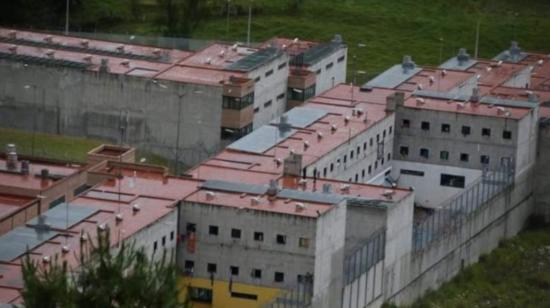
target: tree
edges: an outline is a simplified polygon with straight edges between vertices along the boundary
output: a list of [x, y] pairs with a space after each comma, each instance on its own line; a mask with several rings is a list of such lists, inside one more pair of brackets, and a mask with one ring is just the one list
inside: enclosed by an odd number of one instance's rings
[[50, 265], [44, 266], [32, 260], [28, 254], [23, 263], [23, 272], [24, 288], [22, 292], [25, 307], [31, 308], [38, 307], [49, 308], [98, 307], [186, 307], [188, 303], [184, 304], [178, 302], [177, 270], [165, 253], [159, 261], [150, 261], [142, 249], [136, 249], [135, 243], [129, 244], [123, 242], [118, 248], [112, 250], [108, 228], [104, 231], [99, 231], [96, 243], [88, 241], [81, 244], [78, 268], [72, 269], [64, 262], [60, 264], [57, 260], [53, 260]]

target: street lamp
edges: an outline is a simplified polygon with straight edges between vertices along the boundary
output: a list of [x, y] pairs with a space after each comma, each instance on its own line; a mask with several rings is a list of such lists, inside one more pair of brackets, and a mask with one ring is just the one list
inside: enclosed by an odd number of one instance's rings
[[[36, 130], [36, 111], [34, 111], [33, 114], [33, 128], [32, 132], [31, 151], [31, 156], [34, 157], [35, 138]], [[36, 102], [36, 93], [37, 87], [36, 85], [28, 84], [23, 86], [25, 90], [33, 89], [33, 102], [37, 103]]]

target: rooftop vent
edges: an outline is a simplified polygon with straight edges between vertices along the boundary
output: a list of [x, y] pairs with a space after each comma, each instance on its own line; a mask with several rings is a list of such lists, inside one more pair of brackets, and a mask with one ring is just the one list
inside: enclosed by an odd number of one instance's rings
[[117, 51], [121, 52], [122, 53], [124, 52], [125, 48], [125, 46], [124, 45], [120, 45], [116, 47]]
[[307, 179], [300, 179], [298, 183], [303, 190], [305, 190], [307, 186]]
[[395, 193], [395, 191], [393, 190], [385, 190], [382, 195], [388, 199], [392, 199], [392, 198]]
[[223, 58], [225, 55], [225, 50], [221, 50], [218, 55], [219, 57]]
[[506, 108], [502, 107], [503, 106], [498, 106], [497, 109], [497, 114], [500, 115], [505, 115], [506, 113]]
[[348, 122], [349, 124], [350, 118], [349, 116], [345, 116], [344, 118], [344, 122], [347, 126]]
[[297, 203], [296, 202], [295, 207], [296, 212], [300, 212], [305, 210], [306, 208], [305, 204], [303, 203]]
[[17, 31], [13, 30], [8, 33], [9, 38], [14, 39], [18, 38], [17, 37]]
[[238, 46], [237, 42], [236, 44], [232, 45], [231, 49], [234, 51], [237, 51], [238, 47]]
[[103, 58], [102, 57], [101, 62], [99, 69], [99, 72], [104, 73], [108, 73], [109, 71], [109, 60], [107, 58]]
[[21, 173], [24, 175], [28, 175], [30, 171], [30, 162], [28, 160], [25, 160], [21, 161]]
[[281, 115], [278, 126], [279, 130], [280, 133], [283, 134], [291, 130], [291, 126], [288, 122], [288, 115], [284, 114], [282, 115]]
[[275, 158], [274, 161], [276, 164], [278, 168], [282, 163], [282, 160], [279, 158]]
[[304, 147], [304, 151], [306, 151], [309, 147], [310, 146], [308, 141], [304, 141], [303, 145]]
[[48, 179], [50, 177], [49, 170], [50, 169], [45, 168], [43, 169], [41, 169], [40, 177], [43, 179]]
[[161, 50], [157, 48], [153, 50], [153, 54], [158, 57], [162, 56], [161, 55]]
[[49, 264], [50, 262], [50, 257], [48, 256], [43, 256], [42, 258], [42, 262], [45, 264]]
[[270, 180], [269, 186], [266, 193], [268, 194], [266, 195], [273, 197], [277, 195], [278, 191], [278, 185], [276, 180]]
[[211, 65], [212, 60], [209, 56], [208, 58], [206, 58], [204, 63], [209, 65], [210, 63]]
[[416, 98], [416, 105], [419, 106], [424, 105], [425, 101], [424, 98]]
[[402, 65], [404, 75], [405, 74], [409, 73], [409, 71], [415, 69], [416, 65], [412, 60], [412, 57], [408, 55], [405, 55], [403, 58]]
[[457, 103], [457, 109], [458, 109], [460, 110], [465, 108], [465, 104], [461, 102], [459, 103]]
[[474, 89], [473, 87], [471, 98], [470, 96], [470, 101], [473, 103], [479, 103], [480, 99], [480, 94], [479, 89], [480, 88], [476, 87]]
[[544, 64], [544, 60], [542, 59], [541, 59], [537, 61], [537, 63], [540, 67], [541, 66]]
[[342, 184], [340, 187], [340, 191], [346, 193], [348, 193], [350, 191], [351, 185], [347, 184]]
[[215, 197], [215, 193], [211, 191], [207, 191], [206, 194], [206, 199], [209, 200], [213, 200]]
[[62, 253], [65, 254], [69, 253], [70, 251], [70, 249], [68, 245], [63, 245], [62, 248]]
[[443, 69], [441, 72], [442, 77], [445, 77], [447, 74], [447, 70]]
[[48, 35], [44, 37], [44, 41], [48, 43], [52, 43], [53, 41], [53, 37], [50, 35]]
[[119, 213], [115, 215], [115, 220], [117, 224], [123, 221], [123, 215], [120, 213]]
[[337, 131], [337, 126], [333, 124], [331, 126], [331, 132], [334, 133]]
[[261, 200], [260, 197], [252, 197], [251, 200], [251, 204], [252, 206], [256, 206], [259, 205]]
[[133, 204], [132, 207], [132, 211], [135, 213], [140, 211], [141, 210], [140, 205], [136, 203], [137, 204]]
[[459, 66], [462, 66], [470, 60], [470, 56], [467, 52], [465, 48], [460, 48], [458, 53], [457, 55], [457, 59]]
[[55, 55], [55, 51], [53, 50], [49, 50], [45, 53], [48, 57], [53, 58]]
[[89, 41], [85, 39], [80, 41], [80, 45], [85, 48], [88, 48], [89, 46]]
[[128, 67], [130, 66], [130, 61], [128, 60], [123, 60], [122, 62], [121, 60], [121, 65]]
[[80, 243], [81, 241], [82, 243], [87, 241], [88, 238], [86, 234], [85, 233], [81, 233], [80, 239]]
[[433, 76], [429, 76], [428, 78], [429, 80], [429, 84], [432, 85], [433, 85], [435, 81], [435, 77]]
[[318, 131], [317, 134], [317, 139], [319, 140], [323, 138], [324, 136], [322, 132]]
[[106, 231], [107, 227], [107, 226], [104, 222], [103, 224], [99, 224], [98, 227], [97, 226], [99, 232], [101, 232]]
[[518, 44], [517, 41], [512, 41], [511, 44], [511, 46], [509, 50], [510, 55], [513, 60], [518, 59], [521, 53], [521, 49]]
[[89, 63], [92, 63], [93, 57], [92, 55], [87, 55], [83, 57], [83, 60]]
[[417, 84], [417, 89], [419, 90], [423, 90], [423, 85], [420, 83]]
[[17, 52], [18, 46], [16, 45], [12, 45], [9, 47], [9, 51], [14, 54], [18, 53]]

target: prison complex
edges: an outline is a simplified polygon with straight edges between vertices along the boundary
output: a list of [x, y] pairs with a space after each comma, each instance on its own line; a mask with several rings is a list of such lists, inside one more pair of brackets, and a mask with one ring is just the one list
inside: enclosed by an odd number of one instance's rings
[[[550, 149], [550, 57], [542, 54], [523, 52], [516, 43], [493, 59], [472, 59], [464, 49], [439, 67], [418, 67], [410, 56], [360, 87], [315, 78], [319, 69], [327, 69], [308, 57], [309, 43], [275, 38], [264, 47], [286, 50], [289, 94], [287, 98], [291, 108], [280, 116], [259, 118], [258, 127], [178, 177], [169, 176], [165, 168], [133, 163], [135, 155], [130, 148], [106, 146], [90, 151], [88, 165], [40, 161], [18, 156], [12, 145], [7, 148], [1, 173], [20, 180], [0, 180], [2, 199], [0, 246], [0, 303], [21, 303], [20, 264], [28, 246], [35, 258], [47, 267], [53, 257], [72, 258], [68, 251], [78, 250], [84, 231], [109, 228], [119, 241], [134, 240], [151, 254], [164, 249], [174, 252], [180, 272], [181, 297], [190, 296], [195, 307], [378, 307], [387, 301], [405, 305], [456, 275], [464, 266], [476, 262], [481, 254], [491, 251], [501, 239], [517, 234], [532, 213], [550, 219], [548, 193], [544, 188], [550, 167], [544, 158]], [[39, 182], [42, 191], [31, 190]], [[155, 88], [164, 83], [156, 77]], [[199, 61], [190, 56], [182, 61]]]
[[214, 43], [196, 52], [184, 51], [103, 41], [67, 36], [0, 28], [0, 124], [7, 127], [108, 140], [114, 143], [126, 143], [192, 165], [215, 153], [227, 143], [265, 124], [286, 111], [288, 98], [292, 107], [346, 79], [347, 48], [339, 35], [326, 44], [292, 39], [276, 38], [256, 48], [239, 44]]

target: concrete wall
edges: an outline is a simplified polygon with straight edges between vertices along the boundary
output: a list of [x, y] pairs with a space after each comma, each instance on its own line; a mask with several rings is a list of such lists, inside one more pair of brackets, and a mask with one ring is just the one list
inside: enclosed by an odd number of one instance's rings
[[[0, 61], [0, 126], [32, 131], [36, 127], [36, 131], [101, 139], [116, 143], [122, 142], [143, 148], [171, 159], [175, 158], [178, 121], [178, 114], [180, 114], [180, 159], [187, 164], [195, 164], [218, 149], [220, 141], [222, 87], [200, 85], [187, 85], [166, 81], [160, 82], [167, 87], [161, 87], [152, 83], [149, 79], [111, 74], [103, 74], [66, 68], [41, 66], [4, 61]], [[178, 94], [185, 94], [181, 100], [181, 109]], [[29, 89], [24, 89], [24, 85], [30, 85]]]
[[444, 282], [449, 280], [455, 275], [466, 265], [476, 262], [481, 254], [487, 253], [496, 247], [501, 239], [514, 236], [521, 230], [533, 209], [532, 178], [531, 172], [525, 172], [516, 178], [517, 182], [504, 193], [499, 195], [489, 202], [453, 233], [442, 240], [434, 243], [426, 249], [411, 254], [410, 265], [401, 268], [401, 276], [395, 289], [385, 289], [385, 298], [400, 305], [410, 304], [428, 290], [437, 288]]
[[[308, 67], [308, 70], [316, 74], [316, 86], [315, 93], [318, 95], [323, 92], [334, 87], [336, 85], [346, 82], [347, 62], [347, 53], [348, 49], [343, 45], [341, 49], [338, 50], [329, 56]], [[327, 64], [333, 63], [332, 67], [327, 69]], [[338, 59], [342, 59], [339, 62]]]
[[[194, 277], [210, 278], [207, 268], [207, 263], [215, 263], [217, 267], [214, 280], [230, 281], [230, 266], [239, 266], [239, 275], [232, 278], [234, 282], [282, 288], [289, 288], [297, 284], [297, 275], [312, 274], [314, 269], [314, 253], [316, 249], [316, 239], [315, 235], [316, 219], [294, 215], [272, 213], [265, 211], [241, 210], [231, 207], [191, 203], [186, 202], [181, 206], [180, 225], [180, 234], [185, 235], [187, 223], [196, 223], [196, 244], [195, 253], [187, 250], [188, 240], [180, 245], [178, 265], [183, 269], [186, 260], [193, 261], [195, 265], [193, 273]], [[241, 229], [241, 239], [234, 239], [230, 236], [232, 228]], [[309, 248], [299, 247], [299, 237], [309, 238]], [[274, 282], [274, 272], [284, 272], [284, 282]], [[253, 269], [263, 270], [261, 279], [252, 278], [251, 273]], [[286, 235], [286, 244], [282, 245], [276, 242], [277, 234]], [[219, 231], [217, 236], [209, 234], [209, 225], [217, 226]], [[254, 232], [263, 232], [263, 241], [254, 241]]]
[[[289, 71], [289, 56], [283, 53], [281, 56], [249, 73], [248, 78], [255, 80], [259, 79], [254, 86], [254, 117], [253, 128], [255, 129], [269, 123], [270, 121], [283, 114], [286, 109], [287, 95], [286, 96]], [[272, 75], [266, 76], [266, 72], [273, 70]], [[281, 98], [277, 99], [279, 95], [285, 95]], [[270, 100], [271, 104], [266, 105]]]
[[546, 222], [550, 222], [550, 188], [550, 175], [550, 160], [547, 158], [550, 157], [550, 126], [541, 124], [539, 130], [539, 134], [537, 154], [536, 162], [534, 190], [535, 190], [535, 212], [542, 217]]
[[[481, 176], [481, 170], [440, 165], [397, 160], [392, 160], [392, 166], [391, 177], [397, 181], [399, 187], [411, 187], [415, 190], [416, 204], [425, 207], [437, 207], [443, 202], [455, 195], [460, 193], [465, 189], [445, 186], [440, 185], [441, 174], [447, 174], [461, 176], [465, 176], [465, 188]], [[403, 170], [423, 172], [424, 176], [400, 173]]]

